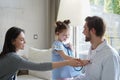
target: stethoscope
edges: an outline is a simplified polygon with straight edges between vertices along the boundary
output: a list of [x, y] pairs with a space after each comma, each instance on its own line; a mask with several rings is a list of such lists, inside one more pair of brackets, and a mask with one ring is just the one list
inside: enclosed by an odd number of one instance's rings
[[[82, 65], [78, 70], [78, 67], [73, 67], [75, 71], [80, 71], [84, 68], [83, 67]], [[65, 46], [64, 44], [62, 45], [66, 48], [67, 52], [68, 55], [71, 56], [69, 52], [70, 48]]]

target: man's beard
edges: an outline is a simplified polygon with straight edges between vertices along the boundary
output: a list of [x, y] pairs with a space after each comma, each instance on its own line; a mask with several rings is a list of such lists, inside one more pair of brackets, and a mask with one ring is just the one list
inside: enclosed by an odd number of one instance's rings
[[87, 42], [89, 42], [91, 40], [91, 36], [90, 33], [88, 38], [86, 35], [85, 40]]

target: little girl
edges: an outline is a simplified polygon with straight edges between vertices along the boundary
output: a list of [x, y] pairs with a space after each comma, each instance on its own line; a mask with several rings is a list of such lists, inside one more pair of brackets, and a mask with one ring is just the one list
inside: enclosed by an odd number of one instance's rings
[[[64, 44], [65, 41], [69, 38], [70, 32], [69, 26], [70, 20], [64, 20], [63, 22], [59, 21], [56, 22], [57, 28], [56, 26], [55, 33], [55, 34], [57, 38], [53, 43], [52, 48], [52, 60], [53, 62], [57, 62], [67, 60], [73, 59], [74, 58], [73, 55], [74, 55], [72, 50], [72, 46], [69, 44]], [[76, 70], [76, 68], [70, 66], [67, 66], [63, 67], [56, 69], [52, 71], [52, 76], [53, 80], [72, 80], [73, 78], [74, 77], [80, 75], [80, 72]], [[80, 67], [81, 66], [83, 66], [89, 63], [89, 62], [88, 60], [84, 60], [76, 59], [79, 60], [81, 63]]]

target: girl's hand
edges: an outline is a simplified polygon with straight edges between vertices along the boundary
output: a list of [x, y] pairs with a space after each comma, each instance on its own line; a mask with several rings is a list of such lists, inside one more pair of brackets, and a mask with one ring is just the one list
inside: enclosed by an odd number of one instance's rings
[[72, 51], [73, 49], [73, 47], [71, 43], [68, 43], [66, 44], [68, 48], [69, 47]]

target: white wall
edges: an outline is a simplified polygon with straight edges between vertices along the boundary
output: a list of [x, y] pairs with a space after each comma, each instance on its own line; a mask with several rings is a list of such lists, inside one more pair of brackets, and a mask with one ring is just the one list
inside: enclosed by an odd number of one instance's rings
[[61, 0], [59, 9], [58, 14], [57, 20], [58, 18], [58, 20], [62, 20], [62, 21], [66, 19], [70, 19], [71, 23], [72, 26], [76, 26], [83, 25], [84, 24], [84, 20], [86, 16], [90, 15], [90, 7], [89, 0]]
[[[17, 26], [22, 28], [25, 29], [26, 33], [25, 32], [27, 45], [38, 48], [48, 48], [49, 44], [48, 45], [49, 41], [48, 36], [49, 36], [48, 23], [48, 10], [47, 6], [48, 4], [48, 0], [0, 0], [0, 47], [3, 44], [5, 33], [7, 29], [13, 26]], [[38, 36], [38, 39], [34, 39], [33, 36], [35, 34], [39, 35]]]

